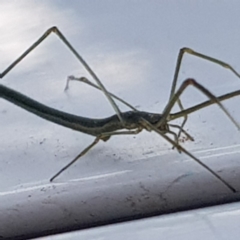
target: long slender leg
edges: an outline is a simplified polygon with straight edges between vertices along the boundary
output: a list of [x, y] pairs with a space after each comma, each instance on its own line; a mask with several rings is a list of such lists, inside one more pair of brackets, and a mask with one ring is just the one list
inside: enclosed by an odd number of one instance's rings
[[225, 62], [207, 55], [197, 52], [189, 48], [181, 48], [179, 52], [175, 69], [174, 76], [171, 89], [169, 100], [171, 99], [175, 92], [179, 73], [182, 61], [183, 55], [186, 53], [206, 60], [217, 64], [223, 67], [228, 69], [232, 72], [239, 78], [240, 78], [240, 73], [237, 72], [232, 66]]
[[[194, 56], [201, 58], [219, 65], [230, 70], [232, 72], [239, 78], [240, 78], [240, 75], [232, 66], [225, 62], [207, 55], [197, 52], [189, 48], [181, 48], [179, 52], [175, 69], [174, 76], [171, 89], [169, 100], [171, 99], [175, 92], [180, 68], [181, 66], [182, 60], [184, 53], [187, 53]], [[183, 110], [184, 108], [181, 102], [180, 97], [177, 101], [178, 107], [179, 105], [180, 110]], [[187, 115], [183, 115], [184, 119], [181, 125], [182, 130], [187, 120]], [[181, 128], [177, 136], [179, 137], [181, 133]]]
[[74, 163], [81, 157], [84, 155], [93, 147], [101, 140], [107, 141], [111, 136], [116, 135], [123, 135], [123, 134], [127, 135], [133, 134], [137, 134], [142, 131], [142, 128], [140, 126], [138, 129], [134, 131], [130, 131], [114, 132], [105, 133], [98, 136], [95, 139], [92, 143], [81, 152], [70, 162], [54, 175], [50, 180], [50, 182], [51, 182], [64, 171], [68, 168]]
[[233, 192], [236, 192], [236, 189], [234, 188], [233, 187], [210, 168], [202, 162], [192, 154], [180, 145], [175, 142], [170, 138], [166, 135], [160, 131], [154, 126], [144, 119], [142, 117], [142, 125], [146, 127], [144, 128], [150, 128], [154, 131], [161, 135], [163, 138], [169, 142], [180, 151], [183, 152], [194, 160], [208, 171], [211, 173], [218, 179], [227, 187]]
[[162, 118], [156, 125], [157, 128], [167, 121], [171, 120], [171, 118], [169, 115], [169, 114], [175, 103], [176, 103], [180, 96], [189, 85], [191, 85], [193, 86], [206, 95], [209, 99], [217, 104], [225, 113], [238, 129], [240, 129], [240, 126], [231, 115], [228, 111], [221, 103], [216, 96], [215, 96], [208, 90], [200, 84], [193, 79], [186, 79], [181, 85], [177, 92], [173, 95], [171, 99], [165, 108], [162, 114]]
[[32, 51], [42, 42], [49, 36], [52, 32], [56, 34], [63, 42], [76, 57], [82, 64], [93, 78], [96, 82], [107, 98], [118, 116], [119, 120], [124, 124], [123, 120], [121, 116], [121, 113], [118, 107], [114, 101], [108, 93], [106, 89], [100, 80], [87, 63], [80, 55], [72, 46], [69, 42], [56, 26], [50, 28], [35, 42], [21, 55], [1, 73], [0, 74], [0, 78], [2, 78], [10, 71], [22, 60]]
[[51, 182], [64, 171], [68, 168], [81, 157], [86, 154], [89, 150], [99, 142], [100, 138], [97, 137], [94, 141], [79, 154], [69, 163], [65, 166], [53, 176], [50, 180], [50, 182]]
[[[213, 104], [216, 104], [216, 102], [211, 99], [211, 100], [206, 101], [196, 105], [189, 108], [175, 113], [169, 114], [169, 121], [171, 121], [184, 116], [184, 115], [188, 115], [197, 111], [201, 109], [209, 106]], [[218, 101], [224, 101], [234, 97], [240, 95], [240, 90], [237, 90], [217, 97]]]
[[[93, 83], [85, 77], [82, 77], [78, 78], [73, 76], [69, 76], [67, 79], [67, 84], [66, 82], [65, 90], [68, 90], [69, 86], [69, 82], [74, 80], [77, 81], [85, 83], [97, 89], [101, 90], [101, 88], [95, 84]], [[110, 96], [116, 99], [124, 104], [130, 108], [135, 111], [139, 111], [137, 109], [133, 107], [133, 106], [122, 99], [114, 94], [109, 92], [107, 92]]]
[[[167, 118], [168, 118], [168, 122], [184, 116], [184, 115], [188, 115], [197, 111], [201, 109], [209, 106], [213, 104], [216, 104], [216, 102], [211, 99], [212, 100], [206, 101], [201, 103], [184, 110], [182, 110], [178, 112], [170, 114], [169, 115]], [[237, 90], [217, 97], [218, 101], [222, 101], [227, 100], [236, 96], [239, 96], [240, 94], [240, 90]], [[182, 128], [182, 126], [175, 125], [169, 124], [169, 126], [179, 128], [188, 138], [193, 141], [193, 138], [191, 139], [191, 135], [187, 136], [188, 133]], [[179, 136], [178, 137], [179, 139]]]

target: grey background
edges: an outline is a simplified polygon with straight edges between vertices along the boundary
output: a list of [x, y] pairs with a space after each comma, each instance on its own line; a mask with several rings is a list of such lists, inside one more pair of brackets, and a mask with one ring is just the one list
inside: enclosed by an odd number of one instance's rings
[[[108, 89], [140, 109], [151, 112], [161, 112], [168, 101], [177, 55], [181, 47], [189, 47], [195, 50], [226, 61], [238, 70], [240, 61], [239, 48], [239, 1], [198, 2], [182, 1], [103, 1], [51, 1], [1, 1], [0, 13], [1, 27], [0, 50], [1, 56], [0, 63], [2, 71], [50, 27], [56, 25], [90, 65]], [[146, 185], [150, 193], [150, 201], [155, 203], [151, 209], [151, 214], [164, 212], [238, 199], [238, 194], [233, 195], [206, 171], [183, 154], [181, 155], [159, 136], [153, 133], [143, 133], [137, 136], [116, 136], [106, 143], [101, 143], [58, 178], [54, 184], [48, 184], [48, 179], [92, 141], [92, 137], [53, 124], [39, 118], [1, 99], [0, 118], [1, 131], [0, 146], [0, 195], [3, 199], [2, 214], [11, 209], [19, 209], [17, 203], [21, 199], [22, 206], [20, 215], [26, 220], [28, 215], [24, 210], [32, 203], [33, 216], [37, 216], [34, 210], [38, 207], [56, 192], [68, 210], [69, 201], [62, 196], [62, 192], [67, 192], [71, 199], [77, 199], [70, 212], [74, 214], [74, 210], [81, 202], [78, 197], [85, 199], [99, 197], [102, 201], [96, 200], [101, 211], [101, 202], [114, 195], [113, 201], [108, 202], [110, 208], [116, 206], [115, 200], [119, 198], [121, 188], [122, 200], [131, 193], [138, 200], [142, 185]], [[43, 103], [61, 110], [88, 117], [106, 117], [115, 113], [101, 92], [73, 81], [67, 94], [63, 91], [68, 75], [89, 76], [83, 68], [56, 36], [52, 35], [0, 82], [5, 85], [17, 90]], [[239, 166], [238, 159], [240, 149], [239, 140], [239, 132], [216, 105], [190, 115], [186, 128], [195, 138], [195, 142], [187, 142], [182, 145], [221, 174], [238, 189]], [[192, 56], [186, 55], [183, 62], [178, 83], [189, 77], [193, 77], [217, 95], [238, 89], [240, 80], [228, 70]], [[189, 88], [182, 98], [185, 106], [191, 106], [207, 98], [193, 88]], [[239, 121], [239, 100], [235, 98], [224, 104]], [[162, 201], [167, 201], [167, 206], [159, 207], [159, 196], [169, 190], [173, 191]], [[50, 189], [48, 194], [38, 197], [42, 188]], [[53, 213], [41, 211], [52, 222]], [[66, 221], [72, 223], [73, 216], [69, 214]], [[26, 231], [33, 232], [34, 226], [29, 226]], [[142, 211], [141, 203], [137, 208], [137, 214]], [[58, 205], [58, 200], [54, 199], [53, 203]], [[170, 199], [177, 199], [169, 205]], [[128, 109], [120, 104], [123, 111]], [[128, 191], [124, 191], [124, 186], [128, 186]], [[178, 199], [180, 192], [184, 196]], [[13, 210], [10, 216], [15, 217]], [[13, 232], [9, 227], [8, 234]]]

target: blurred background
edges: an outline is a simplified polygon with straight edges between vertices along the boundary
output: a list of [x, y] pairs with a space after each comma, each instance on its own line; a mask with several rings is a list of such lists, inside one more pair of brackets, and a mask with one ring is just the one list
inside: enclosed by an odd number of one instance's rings
[[[211, 1], [206, 2], [180, 1], [65, 1], [61, 0], [51, 1], [4, 1], [0, 2], [0, 72], [6, 68], [50, 27], [56, 26], [89, 64], [107, 89], [139, 109], [144, 111], [161, 113], [168, 101], [177, 58], [180, 48], [187, 47], [224, 61], [240, 72], [240, 62], [239, 1]], [[47, 186], [49, 178], [70, 161], [84, 148], [93, 141], [92, 137], [45, 121], [23, 110], [4, 100], [1, 100], [0, 115], [1, 134], [0, 143], [0, 193], [8, 203], [14, 194]], [[199, 180], [210, 174], [184, 155], [173, 150], [171, 145], [156, 134], [144, 132], [136, 136], [124, 136], [114, 137], [106, 143], [100, 143], [80, 160], [55, 180], [68, 186], [68, 183], [97, 184], [102, 178], [110, 189], [116, 184], [127, 183], [135, 184], [160, 176], [162, 184], [168, 186], [164, 179], [181, 179], [189, 175], [191, 184], [197, 170], [205, 175], [198, 175], [191, 186], [210, 187], [205, 192], [212, 193], [212, 186], [201, 184]], [[46, 105], [68, 112], [87, 117], [102, 118], [116, 114], [102, 92], [78, 82], [71, 82], [69, 90], [64, 92], [67, 77], [71, 75], [87, 77], [92, 80], [88, 73], [58, 37], [53, 33], [38, 47], [1, 80], [1, 84], [14, 89]], [[235, 184], [239, 175], [238, 159], [240, 150], [239, 132], [235, 127], [217, 106], [211, 106], [189, 116], [186, 129], [194, 138], [194, 142], [186, 141], [183, 146]], [[240, 85], [240, 80], [230, 71], [213, 63], [185, 54], [178, 81], [178, 86], [188, 77], [194, 78], [215, 94], [219, 95], [238, 89]], [[207, 99], [205, 95], [190, 87], [182, 96], [184, 106], [189, 107]], [[239, 122], [239, 99], [237, 97], [223, 103]], [[223, 191], [220, 195], [229, 191], [210, 175], [211, 180]], [[125, 105], [118, 104], [122, 111], [129, 110]], [[179, 184], [184, 188], [186, 181]], [[172, 112], [178, 111], [176, 106]]]

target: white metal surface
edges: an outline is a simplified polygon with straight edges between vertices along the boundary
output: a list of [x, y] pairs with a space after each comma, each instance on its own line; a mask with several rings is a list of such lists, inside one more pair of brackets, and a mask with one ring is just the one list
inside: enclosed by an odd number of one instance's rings
[[165, 215], [158, 217], [149, 218], [141, 220], [117, 224], [85, 230], [41, 238], [38, 239], [47, 240], [63, 240], [68, 239], [97, 240], [117, 239], [133, 240], [131, 239], [144, 240], [148, 239], [155, 240], [163, 239], [166, 240], [174, 240], [191, 239], [200, 240], [204, 239], [213, 240], [234, 240], [239, 238], [239, 234], [240, 208], [239, 203], [235, 203], [231, 204], [227, 204], [215, 207], [211, 207], [178, 213]]
[[[96, 175], [93, 177], [78, 179], [66, 182], [51, 184], [42, 184], [38, 186], [26, 187], [10, 192], [5, 192], [0, 195], [1, 206], [0, 213], [0, 231], [3, 237], [33, 236], [89, 227], [102, 224], [111, 223], [117, 221], [134, 219], [153, 215], [166, 213], [218, 204], [232, 201], [236, 201], [240, 199], [240, 193], [231, 193], [228, 189], [199, 167], [189, 161], [184, 161], [180, 163], [165, 163], [164, 168], [159, 168], [159, 162], [161, 158], [148, 159], [140, 163], [128, 165], [128, 170], [124, 170], [103, 175]], [[240, 167], [232, 165], [233, 168], [228, 168], [221, 170], [222, 176], [227, 176], [232, 185], [238, 189], [240, 188], [239, 181], [234, 178], [239, 175], [236, 171]], [[224, 163], [218, 159], [214, 158], [210, 161], [217, 169], [217, 164]], [[229, 174], [231, 171], [232, 177]]]

